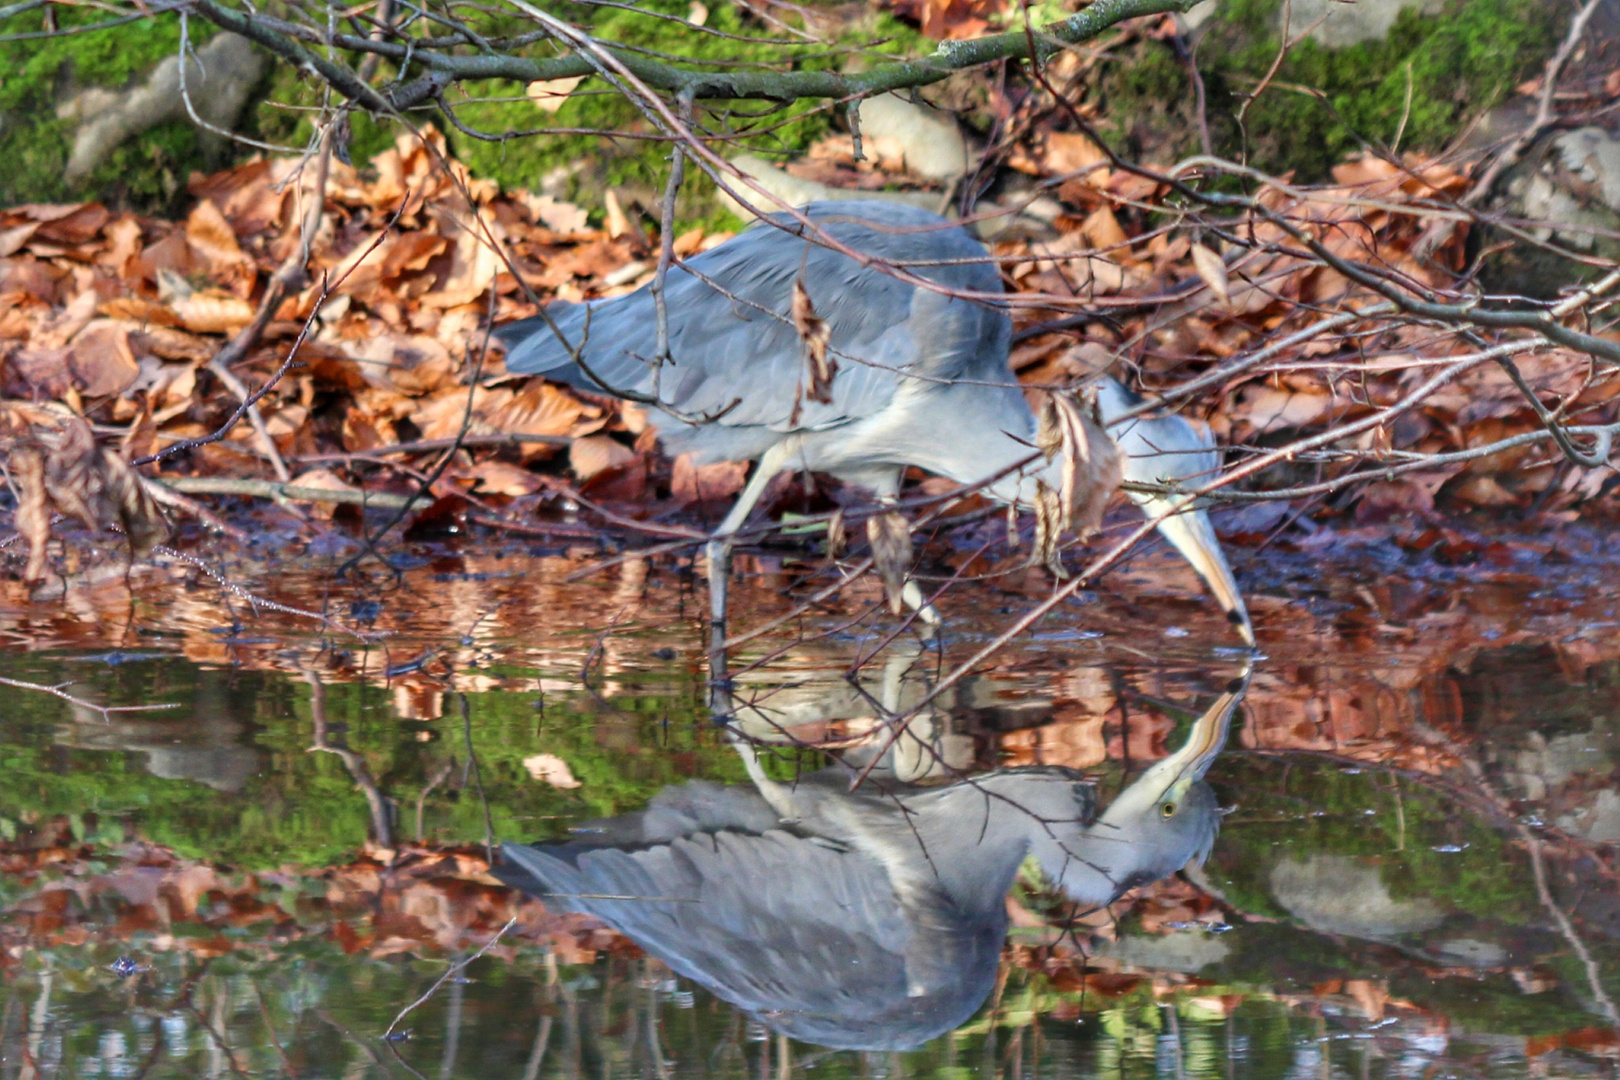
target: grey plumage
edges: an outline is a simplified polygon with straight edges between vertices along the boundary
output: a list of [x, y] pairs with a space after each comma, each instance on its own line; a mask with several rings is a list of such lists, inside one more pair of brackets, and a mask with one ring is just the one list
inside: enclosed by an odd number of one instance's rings
[[[540, 374], [590, 391], [650, 402], [658, 432], [669, 454], [691, 453], [696, 461], [759, 460], [760, 469], [710, 544], [715, 624], [722, 625], [730, 535], [742, 526], [771, 476], [785, 468], [826, 472], [890, 500], [897, 495], [904, 468], [913, 465], [968, 485], [1012, 469], [1030, 456], [1037, 422], [1009, 365], [1011, 322], [1004, 306], [990, 299], [1002, 292], [1000, 276], [982, 245], [958, 225], [927, 211], [882, 200], [811, 203], [801, 209], [825, 234], [863, 257], [858, 260], [808, 239], [786, 214], [753, 226], [724, 244], [670, 269], [666, 286], [670, 358], [658, 365], [656, 304], [650, 288], [609, 300], [548, 307], [562, 339], [539, 316], [499, 327], [510, 372]], [[817, 313], [830, 328], [830, 352], [840, 365], [827, 403], [808, 400], [804, 344], [791, 321], [794, 281], [801, 281]], [[1193, 564], [1206, 576], [1248, 636], [1247, 619], [1215, 579], [1231, 577], [1202, 509], [1177, 515], [1194, 523], [1172, 542], [1214, 545], [1212, 553]], [[1030, 506], [1039, 481], [1056, 490], [1062, 482], [1058, 464], [1039, 461], [986, 487], [988, 495], [1005, 502]], [[948, 296], [877, 269], [861, 260], [881, 261], [958, 292], [982, 297]], [[1163, 420], [1161, 437], [1198, 435], [1182, 420]], [[1185, 476], [1186, 458], [1167, 459], [1174, 475]], [[1103, 396], [1105, 421], [1110, 387], [1124, 391], [1106, 379]], [[908, 585], [908, 601], [920, 606], [921, 594]]]
[[[1143, 399], [1107, 375], [1097, 382], [1097, 404], [1104, 423], [1125, 456], [1124, 480], [1140, 484], [1167, 484], [1194, 491], [1218, 477], [1222, 456], [1208, 430], [1174, 414], [1146, 412], [1123, 418], [1144, 405]], [[1205, 508], [1208, 500], [1130, 490], [1129, 496], [1150, 518], [1159, 519], [1158, 531], [1184, 556], [1206, 582], [1229, 619], [1250, 646], [1256, 644], [1245, 603]]]
[[912, 1047], [965, 1023], [990, 992], [1007, 926], [1005, 896], [1024, 858], [1033, 856], [1050, 880], [1083, 905], [1105, 905], [1129, 888], [1157, 879], [1207, 855], [1219, 821], [1215, 798], [1201, 779], [1223, 745], [1248, 673], [1196, 721], [1183, 748], [1153, 766], [1098, 815], [1093, 787], [1078, 774], [1059, 768], [1006, 769], [939, 788], [847, 789], [847, 773], [830, 769], [788, 785], [767, 778], [749, 743], [738, 742], [753, 788], [698, 782], [666, 789], [644, 811], [584, 825], [572, 844], [505, 847], [500, 876], [553, 906], [596, 914], [676, 971], [791, 1037], [824, 1046], [874, 1050]]
[[[939, 419], [932, 406], [939, 401], [1008, 434], [1001, 446], [1007, 465], [1028, 454], [1034, 421], [1006, 361], [1012, 325], [1002, 310], [911, 285], [821, 245], [759, 223], [730, 241], [671, 269], [666, 287], [671, 361], [660, 370], [656, 364], [656, 309], [650, 289], [611, 300], [549, 307], [568, 347], [537, 317], [502, 326], [496, 335], [509, 345], [507, 368], [513, 372], [542, 374], [582, 389], [659, 401], [659, 433], [670, 454], [691, 452], [698, 462], [757, 459], [788, 435], [800, 437], [796, 463], [868, 486], [890, 487], [889, 477], [873, 479], [874, 469], [893, 473], [912, 463], [970, 483], [985, 476], [981, 463], [961, 454], [920, 418]], [[836, 240], [873, 259], [891, 262], [985, 259], [985, 249], [961, 229], [928, 212], [885, 201], [810, 203], [803, 211]], [[805, 350], [790, 316], [794, 279], [801, 279], [817, 312], [831, 326], [830, 353], [840, 362], [829, 405], [808, 400], [801, 393]], [[996, 293], [1002, 289], [994, 265], [980, 261], [946, 266], [917, 266], [912, 272], [955, 290]]]

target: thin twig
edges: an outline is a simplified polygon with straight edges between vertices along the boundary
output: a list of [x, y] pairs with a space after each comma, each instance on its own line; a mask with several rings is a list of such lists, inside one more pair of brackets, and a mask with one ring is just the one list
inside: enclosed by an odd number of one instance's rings
[[483, 945], [472, 955], [450, 965], [444, 973], [417, 999], [400, 1011], [380, 1037], [386, 1041], [394, 1032], [400, 1023], [408, 1014], [428, 1001], [444, 983], [478, 959], [498, 942], [519, 920], [515, 914]]
[[67, 693], [65, 688], [76, 684], [71, 681], [49, 685], [0, 676], [0, 685], [51, 695], [79, 707], [99, 713], [105, 721], [110, 722], [112, 714], [131, 713], [175, 709], [182, 706], [178, 703], [159, 703], [144, 705], [116, 706], [104, 706]]
[[315, 488], [276, 481], [217, 477], [166, 477], [161, 480], [146, 479], [148, 486], [155, 490], [182, 494], [247, 496], [277, 500], [344, 504], [377, 509], [402, 509], [412, 501], [408, 496], [363, 490]]

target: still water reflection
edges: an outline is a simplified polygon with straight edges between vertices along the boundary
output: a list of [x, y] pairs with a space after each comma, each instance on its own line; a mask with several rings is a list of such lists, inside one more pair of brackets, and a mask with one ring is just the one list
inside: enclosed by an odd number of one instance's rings
[[851, 772], [835, 767], [785, 782], [767, 776], [754, 746], [740, 739], [735, 744], [751, 779], [748, 787], [695, 782], [660, 791], [645, 810], [578, 826], [579, 839], [565, 845], [507, 845], [503, 880], [564, 908], [597, 916], [674, 971], [792, 1039], [836, 1049], [908, 1050], [965, 1024], [992, 992], [1008, 927], [1006, 896], [1026, 858], [1068, 899], [1092, 911], [1207, 856], [1219, 825], [1215, 795], [1202, 780], [1227, 736], [1230, 717], [1247, 684], [1248, 673], [1195, 722], [1184, 744], [1120, 792], [1099, 816], [1093, 787], [1077, 771], [1041, 766], [998, 770], [933, 788], [909, 789], [876, 776], [850, 792]]
[[[206, 583], [167, 583], [54, 609], [0, 611], [0, 677], [56, 685], [96, 705], [175, 703], [169, 711], [110, 714], [17, 688], [0, 691], [0, 1080], [53, 1077], [901, 1077], [1488, 1077], [1613, 1075], [1619, 964], [1620, 646], [1611, 576], [1533, 578], [1460, 590], [1404, 567], [1361, 580], [1310, 580], [1315, 600], [1257, 604], [1266, 652], [1244, 691], [1223, 628], [1173, 598], [1125, 612], [1107, 595], [1061, 613], [993, 668], [929, 702], [895, 741], [880, 717], [914, 709], [947, 670], [1012, 617], [994, 592], [935, 652], [834, 611], [755, 642], [740, 662], [732, 728], [712, 722], [685, 580], [648, 565], [570, 585], [545, 558], [412, 571], [401, 591], [341, 599], [388, 638], [311, 637], [308, 623], [222, 597]], [[331, 583], [314, 571], [252, 581], [290, 606], [319, 607]], [[491, 875], [485, 852], [506, 842], [514, 858]], [[781, 610], [746, 590], [760, 621]]]

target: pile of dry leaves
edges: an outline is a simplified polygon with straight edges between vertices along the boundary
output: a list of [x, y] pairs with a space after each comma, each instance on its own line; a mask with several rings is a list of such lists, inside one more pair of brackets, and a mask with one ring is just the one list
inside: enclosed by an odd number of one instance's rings
[[[581, 207], [528, 191], [500, 192], [450, 159], [432, 130], [376, 157], [363, 174], [334, 160], [327, 175], [314, 160], [261, 160], [189, 182], [195, 205], [184, 221], [155, 221], [92, 204], [0, 210], [0, 436], [12, 447], [8, 467], [32, 581], [46, 574], [45, 535], [53, 512], [125, 531], [140, 552], [165, 533], [150, 496], [182, 513], [208, 515], [189, 495], [267, 496], [329, 516], [333, 505], [435, 508], [520, 529], [558, 496], [645, 520], [736, 491], [745, 468], [662, 462], [639, 409], [505, 373], [486, 333], [491, 324], [534, 313], [533, 299], [613, 296], [651, 281], [658, 248], [648, 214], [627, 215], [610, 191], [605, 228], [591, 228]], [[1261, 186], [1256, 211], [1214, 223], [1164, 216], [1167, 184], [1112, 163], [1085, 134], [1040, 128], [1022, 142], [1007, 164], [1046, 182], [1047, 229], [995, 244], [1012, 286], [1025, 294], [1020, 326], [1068, 317], [1063, 331], [1025, 336], [1013, 357], [1022, 378], [1046, 385], [1122, 364], [1150, 390], [1248, 354], [1333, 313], [1371, 308], [1377, 298], [1292, 242], [1275, 220], [1279, 215], [1344, 258], [1417, 286], [1448, 287], [1461, 266], [1465, 229], [1449, 227], [1438, 250], [1422, 250], [1437, 207], [1468, 181], [1443, 165], [1362, 158], [1343, 164], [1329, 187]], [[1326, 508], [1363, 514], [1506, 507], [1558, 512], [1601, 505], [1609, 470], [1573, 468], [1548, 441], [1413, 471], [1416, 456], [1455, 453], [1543, 427], [1535, 408], [1504, 366], [1479, 364], [1386, 423], [1362, 424], [1314, 458], [1274, 462], [1250, 483], [1275, 487], [1317, 482], [1394, 459], [1407, 471]], [[1457, 329], [1371, 315], [1267, 356], [1201, 393], [1189, 406], [1226, 442], [1252, 452], [1375, 416], [1447, 359], [1480, 347]], [[1580, 354], [1548, 348], [1519, 358], [1524, 381], [1569, 424], [1612, 422], [1615, 381]], [[727, 238], [689, 230], [674, 241], [676, 255], [691, 255]], [[846, 135], [810, 157], [836, 160]], [[1073, 315], [1083, 306], [1096, 317], [1076, 330]]]

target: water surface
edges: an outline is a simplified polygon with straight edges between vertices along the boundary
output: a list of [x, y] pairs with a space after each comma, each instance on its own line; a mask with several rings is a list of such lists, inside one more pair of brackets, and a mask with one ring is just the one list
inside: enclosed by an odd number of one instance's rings
[[[521, 897], [488, 874], [487, 852], [500, 841], [562, 841], [578, 823], [640, 810], [672, 784], [749, 784], [742, 760], [709, 715], [701, 636], [702, 582], [678, 563], [632, 560], [574, 581], [603, 551], [540, 545], [418, 550], [406, 573], [333, 580], [334, 554], [211, 556], [37, 602], [12, 589], [0, 598], [0, 677], [64, 689], [82, 703], [7, 686], [0, 729], [0, 1077], [669, 1077], [673, 1076], [1278, 1077], [1610, 1076], [1618, 1056], [1613, 999], [1620, 990], [1619, 587], [1596, 536], [1558, 540], [1466, 548], [1363, 540], [1268, 551], [1249, 568], [1264, 655], [1210, 782], [1225, 813], [1209, 861], [1089, 913], [1063, 903], [1027, 871], [1009, 899], [1012, 926], [986, 1002], [956, 1031], [908, 1049], [851, 1052], [795, 1042], [666, 968], [602, 922]], [[949, 594], [944, 642], [883, 641], [894, 625], [865, 584], [745, 645], [735, 667], [749, 730], [787, 743], [765, 766], [780, 781], [844, 760], [891, 779], [930, 785], [1011, 766], [1065, 766], [1094, 776], [1102, 806], [1180, 743], [1241, 666], [1223, 624], [1169, 559], [1150, 556], [1051, 617], [990, 667], [940, 695], [889, 750], [882, 715], [909, 709], [1048, 586], [967, 584]], [[761, 556], [736, 601], [746, 627], [790, 612], [795, 563]], [[171, 709], [103, 714], [92, 706], [173, 705]], [[480, 956], [441, 984], [450, 963]]]

